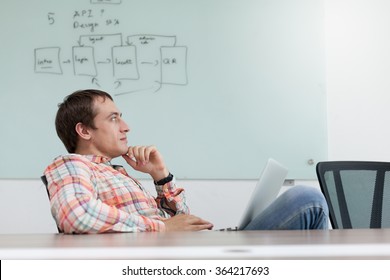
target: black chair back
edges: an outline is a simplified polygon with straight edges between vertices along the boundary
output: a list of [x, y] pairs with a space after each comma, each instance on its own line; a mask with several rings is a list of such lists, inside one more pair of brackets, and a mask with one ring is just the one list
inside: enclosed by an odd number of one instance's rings
[[316, 167], [317, 175], [321, 189], [327, 201], [329, 208], [331, 225], [335, 229], [362, 228], [390, 228], [390, 162], [352, 161], [329, 161], [327, 162], [319, 162]]
[[[49, 200], [50, 200], [50, 194], [48, 188], [48, 184], [47, 179], [45, 175], [44, 175], [40, 177], [42, 182], [44, 183], [46, 190]], [[61, 229], [60, 229], [57, 224], [57, 229], [59, 233], [62, 233]]]

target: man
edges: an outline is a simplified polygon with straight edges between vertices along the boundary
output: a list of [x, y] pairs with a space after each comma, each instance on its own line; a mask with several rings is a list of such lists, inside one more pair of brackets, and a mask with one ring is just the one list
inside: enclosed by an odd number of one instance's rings
[[[130, 130], [110, 95], [105, 92], [91, 89], [77, 91], [66, 97], [58, 110], [55, 123], [58, 136], [64, 144], [69, 154], [57, 157], [45, 170], [51, 201], [52, 214], [59, 228], [66, 233], [138, 232], [149, 231], [199, 231], [213, 228], [212, 223], [191, 215], [185, 201], [184, 190], [176, 186], [176, 180], [165, 164], [162, 156], [155, 146], [128, 146], [126, 135]], [[283, 194], [258, 217], [243, 230], [276, 229], [326, 229], [328, 224], [328, 209], [322, 194], [313, 188], [295, 187]], [[128, 175], [124, 168], [111, 165], [111, 159], [122, 156], [128, 165], [135, 170], [149, 174], [155, 183], [157, 197], [153, 196], [135, 179]]]

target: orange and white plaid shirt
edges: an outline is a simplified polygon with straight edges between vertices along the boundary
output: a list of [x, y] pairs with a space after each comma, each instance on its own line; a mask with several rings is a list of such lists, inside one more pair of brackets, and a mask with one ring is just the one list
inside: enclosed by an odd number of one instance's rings
[[[178, 214], [189, 214], [189, 210], [186, 204], [183, 189], [176, 187], [175, 178], [163, 186], [156, 186], [157, 198], [153, 197], [138, 181], [128, 175], [123, 167], [114, 169], [108, 158], [99, 156], [71, 154], [58, 157], [43, 171], [47, 179], [52, 214], [59, 228], [65, 233], [88, 233], [123, 232], [165, 231], [165, 225], [162, 220]], [[175, 211], [169, 208], [166, 201], [173, 201], [176, 207]]]

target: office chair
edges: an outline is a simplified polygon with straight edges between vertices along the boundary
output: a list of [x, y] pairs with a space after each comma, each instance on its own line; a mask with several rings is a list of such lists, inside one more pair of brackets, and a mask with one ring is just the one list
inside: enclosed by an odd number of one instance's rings
[[[49, 200], [50, 202], [50, 194], [48, 188], [48, 184], [47, 179], [45, 175], [44, 175], [40, 177], [42, 182], [44, 183], [47, 193]], [[57, 224], [57, 227], [58, 233], [62, 233], [62, 231], [58, 226]]]
[[319, 181], [320, 187], [326, 199], [328, 204], [331, 224], [334, 229], [364, 228], [390, 228], [390, 162], [347, 161], [331, 161], [327, 162], [319, 162], [316, 167], [317, 176]]

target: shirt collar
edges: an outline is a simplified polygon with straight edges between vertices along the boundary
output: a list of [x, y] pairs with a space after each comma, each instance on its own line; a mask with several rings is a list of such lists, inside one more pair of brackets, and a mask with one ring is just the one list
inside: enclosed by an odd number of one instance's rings
[[105, 157], [106, 156], [90, 155], [85, 155], [86, 158], [92, 162], [99, 164], [101, 163], [110, 164], [111, 158]]

